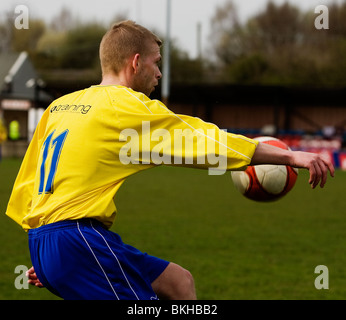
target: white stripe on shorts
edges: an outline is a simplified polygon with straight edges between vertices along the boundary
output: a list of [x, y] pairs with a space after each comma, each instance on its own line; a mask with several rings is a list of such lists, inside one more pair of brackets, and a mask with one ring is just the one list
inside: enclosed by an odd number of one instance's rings
[[95, 232], [97, 232], [102, 238], [106, 244], [108, 248], [116, 260], [127, 283], [129, 287], [135, 296], [137, 300], [140, 300], [136, 293], [132, 287], [121, 265], [119, 260], [118, 259], [116, 255], [113, 251], [109, 245], [107, 241], [102, 235], [101, 233], [94, 228], [92, 221], [90, 221], [91, 226]]
[[77, 227], [79, 231], [79, 232], [87, 245], [89, 249], [94, 257], [96, 261], [103, 273], [113, 292], [117, 299], [118, 300], [120, 300], [116, 292], [107, 275], [97, 258], [95, 254], [89, 244], [81, 231], [79, 226], [79, 222], [77, 220]]

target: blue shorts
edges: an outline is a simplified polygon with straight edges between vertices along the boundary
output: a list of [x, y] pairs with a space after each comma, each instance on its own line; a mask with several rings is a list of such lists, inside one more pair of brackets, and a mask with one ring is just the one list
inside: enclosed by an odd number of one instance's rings
[[34, 229], [29, 230], [29, 247], [33, 266], [39, 279], [48, 290], [64, 299], [121, 300], [143, 300], [158, 299], [150, 284], [166, 269], [169, 262], [141, 252], [133, 247], [123, 243], [119, 235], [106, 229], [102, 224], [95, 220], [89, 219], [64, 221], [50, 224]]

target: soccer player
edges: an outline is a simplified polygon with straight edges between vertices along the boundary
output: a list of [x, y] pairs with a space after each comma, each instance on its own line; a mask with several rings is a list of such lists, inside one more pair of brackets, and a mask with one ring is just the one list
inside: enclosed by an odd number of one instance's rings
[[[301, 152], [293, 152], [262, 144], [242, 136], [225, 133], [214, 125], [193, 117], [175, 114], [160, 102], [148, 98], [157, 85], [161, 75], [159, 67], [161, 40], [150, 31], [130, 20], [115, 24], [105, 35], [100, 45], [100, 58], [102, 70], [102, 84], [63, 96], [52, 103], [42, 116], [26, 154], [15, 182], [6, 213], [28, 232], [30, 253], [33, 266], [28, 273], [30, 283], [40, 287], [44, 286], [57, 295], [66, 299], [196, 299], [194, 281], [190, 272], [176, 264], [141, 252], [135, 248], [123, 243], [119, 235], [109, 230], [115, 218], [116, 208], [113, 199], [117, 191], [128, 176], [159, 164], [184, 165], [199, 168], [218, 168], [223, 159], [227, 160], [223, 169], [240, 170], [248, 166], [262, 163], [285, 164], [310, 170], [310, 182], [313, 188], [320, 184], [322, 188], [326, 182], [328, 171], [333, 175], [335, 170], [329, 160], [319, 155]], [[178, 143], [181, 133], [185, 134], [185, 143]], [[186, 148], [188, 139], [193, 143]]]

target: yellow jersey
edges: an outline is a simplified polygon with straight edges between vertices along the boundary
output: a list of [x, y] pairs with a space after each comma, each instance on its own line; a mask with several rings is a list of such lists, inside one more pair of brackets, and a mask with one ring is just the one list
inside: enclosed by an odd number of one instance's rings
[[97, 219], [109, 228], [113, 224], [116, 213], [114, 196], [127, 177], [142, 170], [163, 164], [210, 169], [211, 174], [219, 174], [226, 170], [243, 170], [250, 163], [258, 142], [245, 137], [224, 132], [215, 125], [190, 116], [175, 114], [159, 101], [150, 99], [145, 95], [123, 86], [93, 86], [67, 95], [54, 101], [45, 111], [35, 131], [14, 184], [6, 214], [27, 230], [58, 221], [86, 218]]

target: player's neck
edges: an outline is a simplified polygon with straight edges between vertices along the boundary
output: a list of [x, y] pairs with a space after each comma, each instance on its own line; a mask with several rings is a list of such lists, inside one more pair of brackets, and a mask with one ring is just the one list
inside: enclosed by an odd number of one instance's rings
[[122, 80], [117, 77], [103, 77], [102, 81], [101, 81], [100, 85], [106, 85], [104, 86], [111, 85], [125, 85]]
[[100, 85], [119, 85], [127, 87], [131, 87], [131, 76], [124, 70], [117, 75], [113, 73], [108, 73], [103, 75]]

